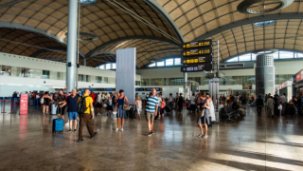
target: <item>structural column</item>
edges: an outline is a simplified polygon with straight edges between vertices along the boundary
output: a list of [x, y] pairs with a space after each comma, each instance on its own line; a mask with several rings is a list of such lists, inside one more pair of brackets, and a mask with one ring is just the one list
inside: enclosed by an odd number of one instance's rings
[[275, 90], [275, 71], [273, 55], [271, 54], [261, 54], [257, 56], [256, 61], [256, 66], [255, 71], [256, 79], [255, 77], [256, 83], [256, 95], [264, 95], [269, 93], [274, 94]]
[[191, 96], [189, 94], [190, 92], [189, 93], [188, 80], [188, 73], [184, 72], [184, 96], [182, 97], [186, 98]]
[[67, 91], [71, 91], [72, 89], [77, 88], [77, 57], [78, 59], [77, 50], [78, 46], [77, 45], [78, 19], [78, 0], [69, 0], [69, 7], [68, 26], [68, 31], [67, 50], [67, 66], [66, 85]]

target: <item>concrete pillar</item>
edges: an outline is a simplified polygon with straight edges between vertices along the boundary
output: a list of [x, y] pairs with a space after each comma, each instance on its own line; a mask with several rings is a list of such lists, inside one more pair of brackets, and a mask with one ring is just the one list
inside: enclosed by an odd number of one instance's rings
[[258, 94], [264, 95], [270, 93], [273, 95], [275, 92], [275, 75], [274, 58], [272, 54], [261, 54], [257, 56], [256, 61], [256, 66], [255, 71], [256, 79], [255, 77], [256, 83], [256, 95], [260, 95]]
[[128, 98], [130, 104], [135, 104], [135, 92], [136, 72], [136, 48], [128, 48], [124, 49], [118, 49], [116, 53], [116, 91], [118, 91], [122, 88], [124, 90], [125, 94]]
[[77, 61], [78, 56], [77, 52], [78, 47], [77, 44], [78, 20], [78, 0], [69, 0], [69, 7], [68, 26], [68, 37], [67, 44], [67, 66], [66, 85], [67, 91], [71, 91], [72, 89], [77, 88]]

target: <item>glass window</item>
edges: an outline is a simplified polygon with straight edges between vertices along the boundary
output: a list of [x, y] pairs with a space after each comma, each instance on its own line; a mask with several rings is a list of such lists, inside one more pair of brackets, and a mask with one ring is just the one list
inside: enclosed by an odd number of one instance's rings
[[273, 55], [274, 59], [279, 59], [279, 52], [274, 52]]
[[104, 70], [105, 69], [105, 65], [100, 65], [99, 68], [100, 69]]
[[177, 65], [181, 65], [181, 58], [175, 58], [174, 60], [174, 64]]
[[246, 54], [239, 56], [239, 61], [251, 61], [251, 54], [249, 53], [250, 54]]
[[147, 66], [149, 67], [155, 67], [156, 65], [156, 63], [152, 63]]
[[50, 75], [50, 71], [48, 70], [42, 70], [42, 78], [47, 79], [49, 79]]
[[97, 83], [101, 83], [102, 81], [102, 77], [100, 76], [96, 76], [96, 81]]
[[295, 58], [303, 58], [303, 53], [295, 53]]
[[161, 62], [157, 62], [157, 67], [163, 67], [164, 65], [164, 61], [159, 61]]
[[108, 77], [104, 77], [104, 82], [107, 83], [108, 83], [109, 79]]
[[254, 53], [252, 53], [252, 60], [255, 61], [256, 59], [256, 54]]
[[112, 63], [112, 69], [116, 69], [116, 63]]
[[78, 76], [78, 80], [80, 81], [84, 81], [84, 75], [80, 74]]
[[109, 62], [107, 65], [106, 63], [105, 69], [107, 70], [111, 69], [111, 64]]
[[238, 57], [234, 57], [234, 58], [229, 59], [225, 62], [238, 62], [239, 60], [238, 61], [239, 58]]
[[172, 66], [174, 63], [174, 59], [166, 59], [165, 64], [167, 66]]
[[294, 56], [293, 52], [284, 51], [280, 51], [279, 56], [280, 59], [287, 59], [294, 58]]

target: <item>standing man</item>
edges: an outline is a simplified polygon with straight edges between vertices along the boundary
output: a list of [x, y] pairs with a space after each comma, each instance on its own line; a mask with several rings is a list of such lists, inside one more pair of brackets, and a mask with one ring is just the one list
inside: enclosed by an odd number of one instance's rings
[[157, 96], [157, 93], [155, 88], [153, 88], [151, 92], [151, 94], [148, 98], [147, 100], [146, 109], [148, 123], [148, 127], [149, 133], [148, 131], [148, 136], [151, 136], [153, 134], [154, 124], [154, 119], [157, 113], [158, 106], [159, 100]]
[[69, 121], [69, 131], [76, 131], [77, 127], [78, 108], [78, 97], [76, 89], [73, 89], [70, 96], [68, 96], [67, 101], [67, 106]]
[[66, 96], [64, 94], [63, 90], [61, 90], [60, 89], [59, 94], [57, 98], [58, 112], [58, 114], [64, 119], [65, 110], [66, 106]]
[[84, 124], [86, 124], [87, 128], [91, 138], [92, 138], [98, 133], [94, 132], [93, 120], [95, 116], [92, 97], [90, 97], [90, 90], [86, 88], [82, 97], [79, 106], [80, 104], [80, 111], [79, 109], [80, 119], [79, 137], [78, 141], [80, 142], [84, 140], [83, 139], [82, 133]]

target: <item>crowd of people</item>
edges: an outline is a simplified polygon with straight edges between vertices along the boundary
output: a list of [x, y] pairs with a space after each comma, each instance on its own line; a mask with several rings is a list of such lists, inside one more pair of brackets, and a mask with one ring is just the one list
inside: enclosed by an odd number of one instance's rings
[[275, 94], [274, 96], [269, 93], [270, 94], [266, 94], [264, 100], [261, 95], [258, 96], [255, 102], [258, 114], [261, 115], [263, 110], [267, 113], [267, 115], [272, 117], [277, 116], [287, 116], [302, 115], [303, 113], [303, 95], [302, 93], [297, 96], [293, 96], [292, 99], [288, 100], [287, 99], [285, 92], [281, 95]]
[[[153, 89], [147, 96], [143, 97], [136, 94], [135, 103], [131, 105], [123, 90], [120, 90], [116, 93], [95, 93], [86, 88], [84, 91], [78, 91], [74, 90], [66, 94], [62, 89], [55, 93], [43, 92], [45, 93], [29, 92], [29, 98], [30, 104], [36, 106], [41, 106], [42, 115], [56, 115], [63, 119], [68, 119], [69, 127], [68, 131], [72, 131], [74, 132], [79, 131], [79, 141], [83, 141], [82, 131], [85, 124], [91, 137], [95, 137], [96, 133], [93, 122], [95, 115], [103, 113], [114, 118], [115, 126], [114, 130], [117, 132], [123, 132], [124, 128], [125, 118], [136, 118], [139, 120], [147, 118], [147, 127], [148, 131], [146, 135], [150, 136], [155, 133], [154, 126], [155, 119], [163, 119], [165, 115], [171, 115], [173, 110], [180, 114], [183, 110], [183, 107], [187, 107], [190, 113], [197, 115], [197, 125], [200, 131], [199, 137], [208, 138], [208, 127], [215, 118], [215, 111], [212, 99], [209, 95], [203, 92], [193, 94], [189, 99], [185, 99], [182, 93], [177, 93], [174, 97], [172, 93], [166, 98], [163, 97], [161, 93]], [[81, 106], [87, 106], [84, 110], [80, 110]], [[68, 118], [64, 117], [67, 112]]]
[[[267, 94], [264, 99], [260, 94], [255, 100], [254, 96], [250, 98], [246, 95], [228, 96], [220, 96], [218, 100], [214, 102], [210, 95], [204, 92], [194, 93], [187, 98], [184, 98], [182, 93], [171, 94], [167, 97], [163, 97], [162, 94], [154, 89], [147, 95], [143, 97], [137, 94], [136, 95], [134, 104], [130, 104], [128, 98], [125, 94], [124, 90], [114, 93], [95, 93], [86, 88], [83, 92], [74, 90], [66, 94], [62, 89], [55, 93], [45, 92], [41, 94], [34, 92], [29, 93], [30, 103], [35, 106], [41, 106], [41, 110], [44, 115], [50, 114], [57, 115], [61, 118], [66, 119], [65, 115], [67, 112], [69, 127], [68, 131], [79, 131], [79, 141], [83, 140], [82, 131], [86, 124], [90, 136], [94, 137], [96, 133], [93, 120], [96, 115], [104, 113], [114, 119], [115, 125], [114, 131], [119, 132], [124, 132], [125, 118], [147, 119], [147, 135], [150, 136], [155, 133], [154, 126], [155, 120], [164, 118], [165, 115], [171, 115], [174, 110], [177, 114], [182, 112], [184, 107], [193, 115], [197, 118], [197, 125], [199, 129], [199, 133], [197, 137], [208, 138], [208, 128], [212, 122], [217, 121], [215, 113], [215, 104], [218, 103], [219, 113], [220, 119], [242, 119], [245, 115], [245, 107], [247, 103], [255, 106], [259, 115], [264, 111], [270, 116], [302, 114], [303, 104], [303, 96], [294, 97], [287, 102], [285, 94], [272, 96], [271, 94]], [[19, 97], [16, 91], [13, 96], [14, 100]]]

